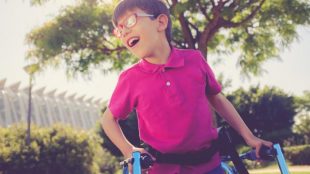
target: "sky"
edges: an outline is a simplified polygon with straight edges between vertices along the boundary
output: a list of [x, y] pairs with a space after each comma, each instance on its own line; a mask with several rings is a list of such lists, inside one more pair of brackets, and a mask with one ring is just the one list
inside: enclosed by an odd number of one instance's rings
[[[17, 82], [21, 82], [20, 89], [24, 88], [28, 86], [28, 81], [29, 77], [23, 69], [27, 64], [25, 57], [28, 48], [25, 42], [25, 36], [33, 29], [42, 25], [43, 23], [56, 16], [58, 11], [66, 5], [71, 4], [75, 0], [52, 0], [42, 6], [30, 6], [29, 0], [0, 0], [0, 19], [1, 23], [0, 30], [0, 81], [5, 78], [7, 87]], [[284, 50], [280, 55], [282, 60], [273, 60], [266, 62], [263, 66], [266, 72], [261, 76], [252, 78], [251, 80], [245, 79], [240, 75], [240, 70], [236, 65], [236, 56], [225, 55], [225, 61], [217, 65], [211, 65], [216, 75], [223, 72], [225, 79], [230, 78], [232, 81], [232, 86], [226, 91], [232, 91], [240, 87], [247, 89], [250, 85], [257, 85], [258, 83], [262, 86], [266, 85], [277, 87], [292, 95], [301, 95], [303, 91], [310, 90], [310, 58], [308, 52], [310, 48], [310, 27], [306, 28], [298, 28], [299, 39], [291, 45], [289, 49]], [[50, 69], [36, 76], [34, 84], [34, 91], [42, 87], [46, 87], [45, 92], [48, 92], [57, 89], [56, 95], [61, 93], [67, 90], [67, 97], [77, 92], [77, 98], [85, 95], [85, 99], [92, 98], [105, 100], [109, 99], [117, 82], [118, 73], [102, 74], [99, 68], [94, 72], [91, 79], [80, 78], [74, 79], [67, 79], [64, 69], [57, 69], [59, 70]], [[212, 54], [207, 60], [213, 60]]]

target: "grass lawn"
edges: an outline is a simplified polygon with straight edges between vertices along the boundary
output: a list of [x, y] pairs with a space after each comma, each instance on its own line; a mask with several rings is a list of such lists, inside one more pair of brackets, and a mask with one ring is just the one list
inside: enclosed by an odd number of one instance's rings
[[[249, 173], [252, 174], [281, 174], [280, 169], [279, 170], [278, 166], [273, 165], [265, 168], [257, 169], [253, 170], [249, 170]], [[288, 169], [290, 173], [291, 174], [310, 174], [310, 166], [308, 165], [298, 166], [294, 166], [290, 165], [289, 164]]]
[[[278, 173], [271, 172], [272, 173], [266, 172], [261, 172], [257, 173], [253, 172], [250, 172], [250, 174], [276, 174]], [[290, 172], [290, 174], [310, 174], [310, 172]], [[279, 173], [280, 174], [280, 171]]]

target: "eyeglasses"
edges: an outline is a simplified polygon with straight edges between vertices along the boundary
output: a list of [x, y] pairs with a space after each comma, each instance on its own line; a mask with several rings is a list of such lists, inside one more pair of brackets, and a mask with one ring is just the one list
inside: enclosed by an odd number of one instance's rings
[[154, 17], [154, 15], [143, 13], [135, 13], [131, 15], [124, 20], [123, 24], [122, 24], [115, 26], [113, 27], [115, 27], [113, 31], [113, 34], [117, 37], [119, 38], [123, 36], [123, 29], [126, 28], [130, 28], [134, 27], [137, 22], [137, 17]]

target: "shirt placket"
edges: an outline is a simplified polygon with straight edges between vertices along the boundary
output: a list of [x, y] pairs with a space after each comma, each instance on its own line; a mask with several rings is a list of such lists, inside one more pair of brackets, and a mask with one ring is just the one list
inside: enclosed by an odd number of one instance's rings
[[162, 79], [162, 83], [164, 83], [165, 89], [164, 87], [165, 91], [165, 94], [169, 97], [174, 99], [178, 99], [178, 92], [176, 86], [176, 84], [174, 82], [172, 77], [170, 76], [169, 75], [169, 70], [167, 70], [167, 69], [163, 67], [160, 72], [160, 75]]

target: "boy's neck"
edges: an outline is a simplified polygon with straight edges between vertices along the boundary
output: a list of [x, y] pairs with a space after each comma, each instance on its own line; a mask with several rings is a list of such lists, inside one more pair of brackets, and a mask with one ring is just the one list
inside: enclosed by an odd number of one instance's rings
[[149, 62], [149, 63], [156, 64], [166, 64], [170, 55], [171, 51], [172, 48], [170, 46], [168, 42], [165, 42], [164, 44], [157, 46], [159, 47], [154, 48], [154, 50], [152, 56], [147, 57], [143, 58]]

